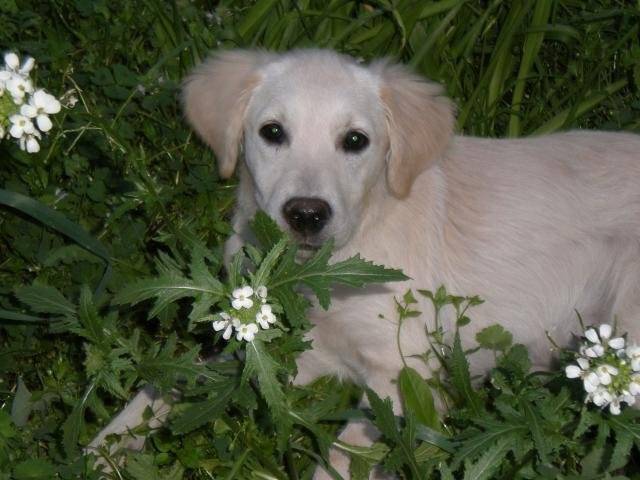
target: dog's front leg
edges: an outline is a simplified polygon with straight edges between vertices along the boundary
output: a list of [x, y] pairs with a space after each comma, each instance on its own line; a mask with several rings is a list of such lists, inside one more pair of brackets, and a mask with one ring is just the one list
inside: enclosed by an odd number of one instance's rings
[[[369, 447], [379, 438], [380, 434], [376, 427], [368, 420], [349, 421], [337, 440], [346, 444], [363, 447]], [[294, 382], [300, 384], [308, 383], [319, 376], [335, 373], [335, 370], [324, 371], [323, 366], [327, 368], [328, 364], [324, 358], [312, 349], [303, 353], [298, 359], [298, 374]], [[375, 391], [381, 398], [389, 397], [393, 402], [394, 415], [402, 415], [402, 408], [397, 387], [391, 380], [397, 378], [398, 372], [380, 368], [377, 372], [377, 378], [373, 381], [369, 382], [368, 387]], [[332, 468], [346, 480], [351, 478], [349, 471], [350, 463], [350, 456], [343, 450], [337, 446], [330, 449], [329, 462]], [[322, 467], [318, 467], [314, 474], [313, 480], [329, 480], [334, 478], [326, 471]], [[370, 480], [383, 480], [395, 478], [382, 472], [380, 468], [376, 468], [370, 475]], [[365, 398], [360, 402], [360, 407], [369, 408], [369, 401]]]

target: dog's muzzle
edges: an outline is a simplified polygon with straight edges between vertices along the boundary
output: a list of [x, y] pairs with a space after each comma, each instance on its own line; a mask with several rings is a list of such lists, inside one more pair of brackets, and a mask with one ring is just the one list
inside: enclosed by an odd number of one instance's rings
[[294, 232], [306, 237], [318, 234], [328, 222], [332, 215], [332, 210], [329, 204], [325, 201], [319, 198], [295, 197], [288, 200], [282, 208], [283, 216]]

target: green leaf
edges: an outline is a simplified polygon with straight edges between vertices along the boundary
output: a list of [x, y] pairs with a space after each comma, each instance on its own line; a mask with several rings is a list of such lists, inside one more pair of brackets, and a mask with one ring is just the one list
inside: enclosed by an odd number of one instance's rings
[[13, 478], [16, 480], [47, 480], [56, 477], [56, 469], [50, 462], [41, 459], [33, 458], [19, 463], [15, 468], [13, 472]]
[[630, 453], [634, 443], [632, 435], [628, 433], [628, 431], [616, 431], [615, 437], [615, 446], [612, 452], [607, 471], [610, 472], [624, 468], [630, 460]]
[[271, 273], [277, 262], [280, 258], [287, 246], [287, 239], [282, 238], [269, 252], [264, 258], [254, 276], [253, 283], [254, 288], [267, 285]]
[[374, 416], [374, 422], [376, 426], [385, 437], [394, 440], [398, 440], [400, 436], [392, 406], [391, 399], [387, 397], [383, 401], [372, 389], [366, 389], [366, 394]]
[[505, 330], [501, 325], [496, 324], [485, 328], [476, 334], [476, 340], [482, 348], [497, 351], [506, 351], [512, 344], [513, 337], [511, 333]]
[[277, 377], [280, 366], [267, 352], [263, 342], [256, 338], [253, 342], [248, 342], [245, 350], [246, 354], [245, 365], [242, 375], [243, 382], [247, 381], [254, 375], [256, 375], [260, 392], [269, 406], [271, 415], [279, 428], [286, 428], [291, 422], [290, 418], [287, 414], [288, 409], [285, 395], [282, 389], [282, 385], [279, 381]]
[[515, 425], [508, 423], [482, 422], [487, 429], [465, 439], [456, 452], [452, 464], [456, 468], [459, 463], [468, 459], [472, 460], [488, 450], [491, 446], [499, 441], [512, 442], [517, 438], [528, 432], [526, 425], [520, 424]]
[[111, 276], [111, 272], [112, 268], [110, 255], [103, 245], [97, 240], [86, 232], [83, 228], [67, 219], [64, 215], [37, 201], [24, 195], [18, 193], [0, 189], [0, 205], [5, 205], [13, 208], [35, 219], [44, 225], [66, 236], [91, 253], [102, 259], [106, 265], [102, 278], [96, 290], [96, 295], [100, 295], [105, 287]]
[[21, 377], [18, 378], [17, 386], [11, 406], [11, 418], [14, 424], [18, 427], [22, 427], [26, 425], [33, 406], [31, 402], [32, 393], [28, 390]]
[[215, 395], [204, 401], [192, 404], [178, 416], [170, 422], [170, 427], [174, 434], [179, 435], [184, 435], [219, 417], [224, 411], [237, 388], [237, 383], [234, 378], [217, 382], [214, 390]]
[[65, 298], [59, 290], [51, 286], [38, 283], [34, 283], [33, 285], [20, 287], [15, 290], [16, 297], [23, 303], [27, 305], [35, 312], [53, 314], [59, 314], [67, 316], [75, 316], [76, 312], [75, 306]]
[[551, 446], [543, 429], [543, 420], [533, 404], [532, 404], [524, 398], [519, 398], [519, 402], [524, 413], [528, 428], [529, 428], [541, 462], [546, 464], [550, 462], [548, 456], [551, 450]]
[[270, 250], [274, 248], [279, 241], [283, 239], [285, 235], [280, 229], [275, 221], [265, 213], [263, 211], [259, 211], [250, 223], [250, 226], [252, 231], [260, 245], [266, 250]]
[[454, 339], [454, 345], [450, 356], [447, 360], [450, 375], [452, 383], [463, 401], [465, 406], [470, 409], [475, 416], [481, 416], [482, 409], [480, 398], [471, 383], [468, 361], [462, 347], [459, 332], [456, 331]]
[[184, 298], [190, 297], [195, 299], [197, 303], [191, 313], [191, 325], [200, 318], [192, 318], [202, 312], [206, 312], [209, 307], [225, 296], [225, 290], [223, 284], [210, 273], [204, 261], [204, 252], [196, 247], [192, 252], [192, 261], [190, 265], [190, 271], [192, 278], [187, 278], [180, 270], [177, 264], [167, 256], [161, 256], [157, 266], [161, 274], [157, 278], [141, 280], [125, 286], [115, 297], [113, 301], [116, 304], [136, 304], [145, 300], [155, 298], [154, 307], [148, 312], [148, 318], [152, 318], [160, 314], [172, 303]]
[[435, 406], [431, 389], [427, 383], [415, 370], [410, 367], [404, 367], [400, 373], [398, 383], [404, 406], [405, 411], [411, 411], [418, 421], [424, 425], [435, 430], [440, 430], [440, 421]]
[[196, 346], [185, 352], [179, 355], [176, 354], [177, 340], [177, 335], [173, 333], [168, 336], [163, 346], [155, 356], [152, 352], [143, 356], [135, 367], [141, 377], [150, 383], [165, 391], [174, 387], [178, 380], [183, 380], [190, 384], [194, 384], [200, 375], [207, 375], [205, 366], [197, 363], [198, 354], [200, 347]]
[[476, 463], [465, 462], [466, 467], [465, 470], [464, 480], [485, 480], [491, 478], [491, 475], [498, 470], [504, 458], [510, 450], [510, 445], [508, 439], [501, 439], [484, 453]]
[[330, 287], [334, 284], [341, 284], [356, 287], [361, 287], [368, 284], [407, 280], [408, 279], [400, 270], [390, 269], [362, 259], [359, 255], [331, 265], [328, 263], [334, 243], [330, 241], [323, 245], [313, 257], [301, 265], [296, 263], [294, 252], [289, 251], [272, 276], [271, 287], [276, 288], [282, 285], [302, 283], [311, 288], [323, 308], [327, 309], [330, 304]]
[[63, 431], [63, 444], [65, 452], [68, 458], [72, 458], [76, 453], [78, 449], [78, 441], [81, 429], [84, 423], [84, 418], [85, 402], [79, 401], [74, 407], [71, 413], [64, 422], [62, 427]]

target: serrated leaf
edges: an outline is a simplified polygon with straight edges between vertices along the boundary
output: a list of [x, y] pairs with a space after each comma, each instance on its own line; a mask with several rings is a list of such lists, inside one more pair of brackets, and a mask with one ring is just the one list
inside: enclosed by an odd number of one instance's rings
[[615, 471], [624, 468], [630, 460], [629, 456], [634, 443], [632, 435], [627, 432], [629, 431], [620, 431], [616, 430], [615, 439], [615, 445], [613, 449], [607, 470], [609, 472]]
[[260, 392], [269, 406], [274, 421], [279, 428], [286, 428], [291, 422], [287, 412], [286, 398], [282, 389], [282, 386], [277, 377], [278, 371], [281, 367], [267, 352], [262, 341], [255, 339], [254, 341], [247, 343], [245, 365], [242, 375], [243, 382], [245, 382], [254, 375], [256, 375]]
[[27, 305], [35, 312], [53, 314], [60, 314], [68, 316], [74, 316], [76, 312], [75, 306], [65, 298], [59, 290], [52, 286], [36, 283], [32, 285], [20, 287], [16, 289], [15, 294], [18, 299], [23, 303]]
[[391, 400], [388, 397], [383, 400], [371, 389], [366, 389], [366, 394], [374, 416], [374, 422], [376, 426], [384, 436], [392, 440], [398, 440], [400, 437], [400, 433], [397, 426]]
[[92, 293], [86, 285], [82, 287], [79, 303], [78, 312], [78, 319], [82, 328], [76, 332], [92, 342], [96, 344], [101, 344], [105, 339], [105, 335], [103, 329], [103, 322], [98, 313], [93, 303]]
[[205, 374], [205, 367], [202, 365], [198, 365], [196, 361], [199, 353], [199, 346], [194, 347], [187, 351], [179, 355], [175, 354], [177, 340], [177, 336], [174, 332], [167, 339], [163, 347], [159, 350], [157, 354], [148, 354], [143, 357], [136, 366], [136, 368], [142, 378], [163, 390], [167, 390], [174, 387], [178, 379], [186, 381], [190, 384], [194, 383], [199, 375]]
[[34, 458], [23, 461], [14, 467], [12, 479], [16, 480], [44, 480], [54, 478], [56, 477], [56, 469], [50, 462], [41, 459]]
[[478, 395], [472, 385], [470, 376], [469, 365], [465, 354], [462, 348], [459, 332], [455, 332], [454, 343], [451, 355], [448, 359], [449, 372], [453, 386], [455, 387], [461, 398], [465, 402], [465, 406], [471, 410], [475, 416], [481, 416], [482, 407]]
[[284, 285], [270, 291], [270, 294], [277, 299], [282, 307], [289, 322], [293, 327], [300, 328], [307, 323], [306, 312], [311, 305], [311, 303], [304, 297], [294, 291], [290, 285]]
[[287, 241], [283, 238], [276, 243], [269, 251], [260, 264], [260, 265], [253, 278], [253, 284], [254, 288], [267, 285], [271, 272], [287, 246]]
[[358, 255], [334, 264], [328, 264], [334, 242], [329, 241], [322, 246], [311, 259], [302, 264], [296, 264], [294, 252], [290, 251], [285, 254], [282, 261], [272, 276], [271, 288], [276, 288], [288, 284], [302, 283], [310, 288], [316, 296], [322, 308], [327, 309], [330, 304], [330, 287], [334, 284], [341, 284], [356, 287], [361, 287], [368, 284], [407, 280], [408, 279], [400, 270], [392, 269], [377, 265], [363, 259]]
[[526, 433], [527, 429], [525, 425], [518, 425], [502, 423], [492, 423], [493, 426], [484, 431], [465, 439], [455, 454], [452, 464], [454, 469], [463, 461], [468, 459], [473, 460], [499, 441], [503, 441], [514, 442], [516, 438]]
[[495, 471], [500, 467], [502, 461], [511, 448], [507, 439], [501, 439], [484, 453], [476, 463], [465, 462], [466, 466], [465, 471], [464, 480], [488, 480]]
[[519, 402], [524, 413], [527, 425], [531, 433], [539, 458], [542, 463], [549, 463], [548, 455], [552, 449], [546, 437], [543, 427], [543, 419], [541, 418], [539, 413], [530, 402], [523, 398], [519, 398]]
[[275, 221], [269, 217], [266, 213], [259, 211], [250, 223], [251, 229], [260, 245], [266, 250], [272, 249], [280, 240], [284, 238], [284, 234], [280, 229]]
[[237, 383], [234, 378], [217, 382], [215, 389], [215, 396], [204, 401], [192, 404], [177, 417], [170, 422], [170, 427], [174, 434], [181, 435], [188, 433], [198, 428], [206, 423], [214, 420], [221, 415], [237, 388]]
[[149, 312], [148, 317], [153, 318], [166, 308], [169, 304], [186, 297], [196, 297], [206, 293], [216, 299], [220, 299], [225, 295], [220, 283], [220, 288], [215, 288], [211, 286], [202, 286], [195, 283], [191, 280], [181, 276], [175, 275], [165, 275], [157, 278], [142, 280], [128, 285], [117, 294], [113, 301], [116, 304], [130, 304], [134, 305], [148, 299], [155, 298], [156, 300], [153, 307]]

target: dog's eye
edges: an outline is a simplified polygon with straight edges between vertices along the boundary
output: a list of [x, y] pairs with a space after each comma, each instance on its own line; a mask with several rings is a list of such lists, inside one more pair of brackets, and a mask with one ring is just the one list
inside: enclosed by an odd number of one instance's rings
[[261, 128], [259, 132], [263, 139], [265, 139], [268, 143], [277, 144], [281, 144], [285, 141], [286, 137], [283, 127], [277, 123], [270, 123], [265, 125]]
[[369, 145], [369, 140], [367, 136], [360, 132], [356, 131], [349, 131], [345, 136], [343, 142], [343, 149], [347, 152], [358, 152], [363, 150]]

